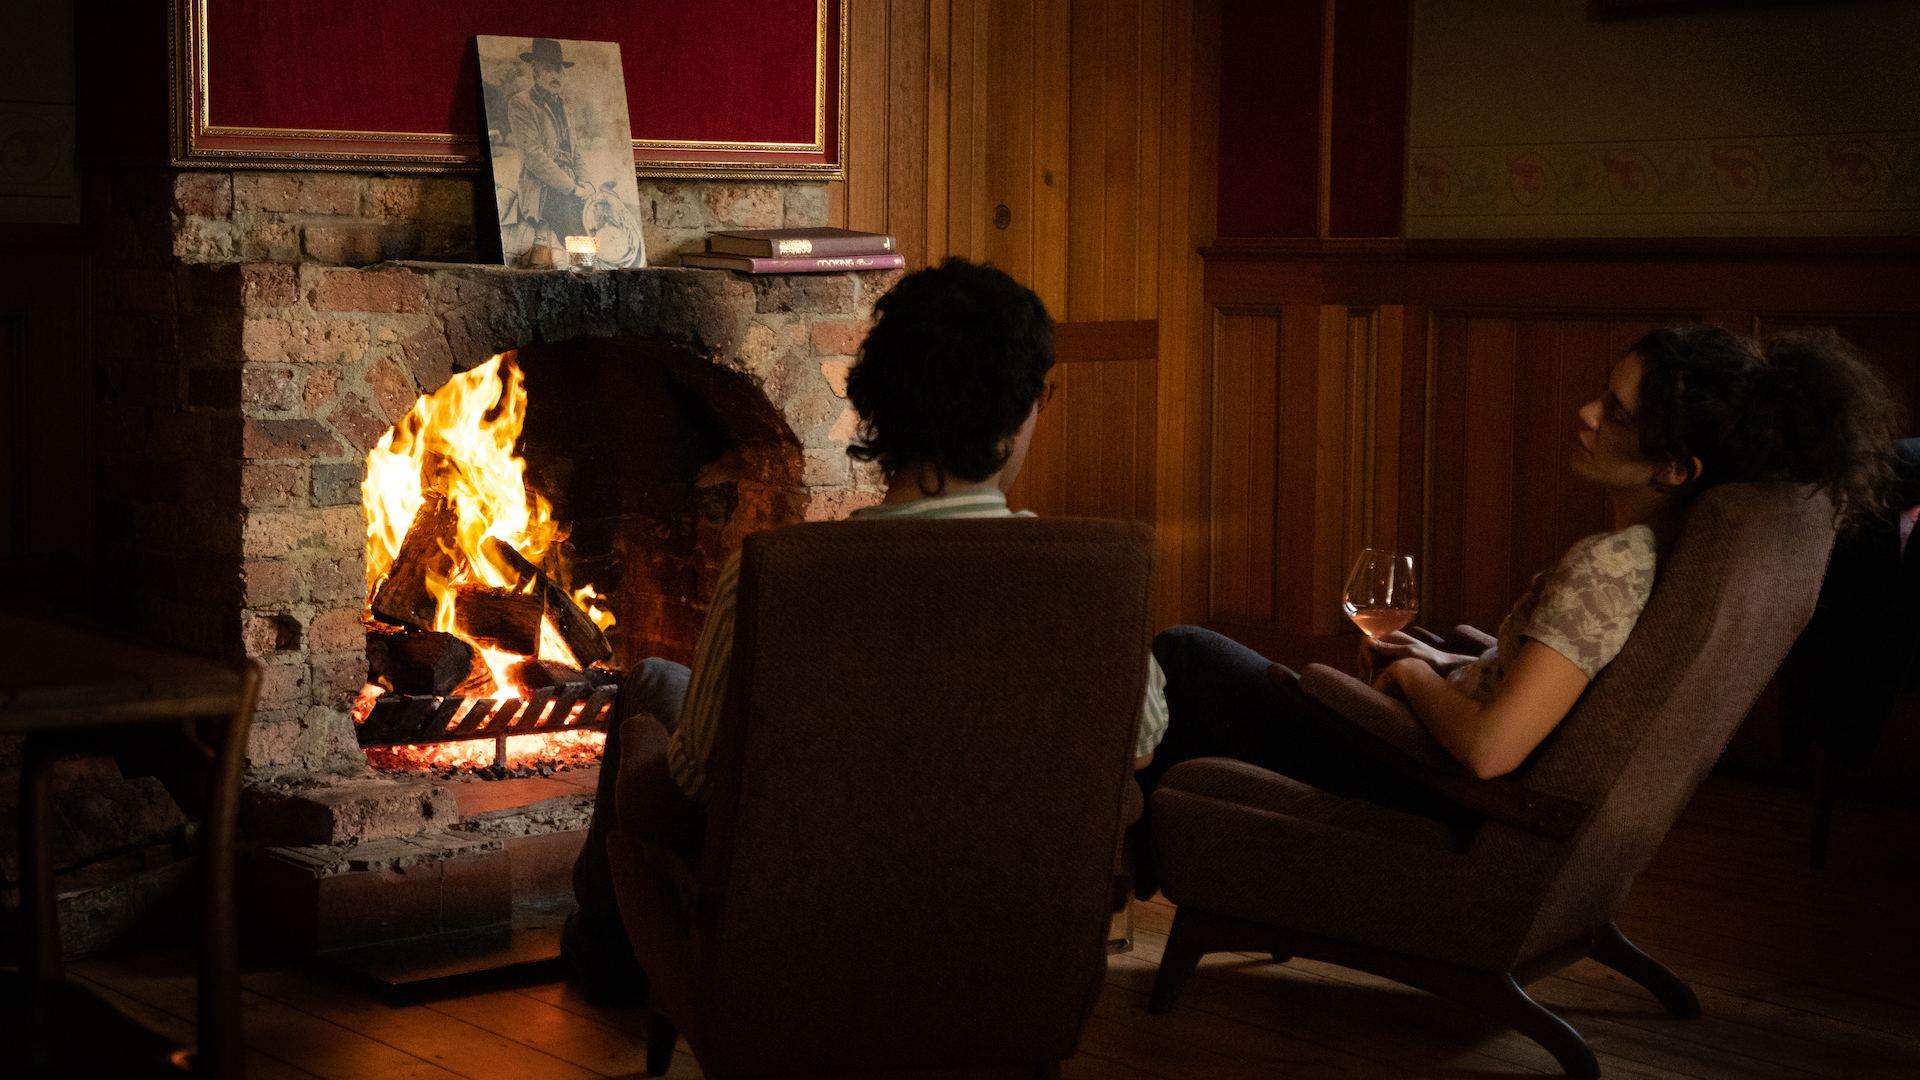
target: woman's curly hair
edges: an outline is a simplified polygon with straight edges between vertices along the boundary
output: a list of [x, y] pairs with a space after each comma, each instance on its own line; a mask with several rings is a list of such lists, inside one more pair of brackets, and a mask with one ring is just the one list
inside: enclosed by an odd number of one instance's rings
[[1006, 465], [1010, 441], [1042, 394], [1053, 358], [1051, 318], [1037, 295], [997, 269], [952, 257], [941, 264], [903, 277], [875, 306], [876, 320], [848, 377], [847, 395], [861, 422], [857, 440], [847, 452], [858, 461], [877, 461], [891, 482], [907, 468], [924, 465], [937, 470], [936, 495], [950, 478], [977, 483]]
[[1721, 483], [1760, 480], [1790, 480], [1827, 492], [1836, 507], [1836, 522], [1844, 531], [1885, 513], [1895, 479], [1895, 439], [1902, 413], [1881, 377], [1833, 330], [1780, 332], [1761, 342], [1712, 326], [1684, 326], [1651, 331], [1629, 348], [1643, 363], [1635, 422], [1641, 452], [1651, 460], [1686, 463], [1697, 456], [1701, 471], [1685, 486], [1688, 495]]

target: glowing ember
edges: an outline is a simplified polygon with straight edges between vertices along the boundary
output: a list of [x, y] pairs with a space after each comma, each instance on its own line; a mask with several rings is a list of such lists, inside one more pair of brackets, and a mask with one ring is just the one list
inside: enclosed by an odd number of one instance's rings
[[[528, 407], [524, 377], [507, 352], [452, 378], [436, 392], [422, 397], [370, 452], [361, 493], [368, 526], [367, 567], [370, 602], [393, 567], [409, 531], [431, 492], [444, 497], [457, 522], [451, 534], [440, 539], [450, 572], [427, 574], [425, 586], [435, 605], [431, 629], [453, 634], [472, 644], [495, 682], [487, 697], [512, 700], [525, 695], [508, 669], [529, 657], [476, 640], [463, 631], [456, 613], [461, 585], [508, 589], [520, 584], [520, 573], [505, 562], [490, 540], [505, 545], [567, 586], [555, 546], [566, 536], [547, 499], [525, 484], [526, 461], [514, 452]], [[388, 768], [441, 768], [494, 763], [495, 741], [481, 740], [368, 750], [370, 761]], [[596, 757], [604, 736], [596, 731], [511, 736], [507, 741], [508, 765], [542, 759]], [[541, 621], [536, 658], [581, 667], [551, 617]], [[582, 584], [567, 590], [595, 625], [608, 629], [615, 620], [592, 585]], [[354, 705], [355, 722], [363, 722], [385, 686], [369, 684]]]
[[[495, 764], [495, 741], [482, 739], [450, 743], [396, 747], [369, 747], [365, 749], [369, 762], [379, 768], [394, 770], [482, 770]], [[599, 760], [605, 737], [603, 732], [588, 731], [512, 736], [507, 739], [506, 769], [519, 769], [539, 762], [562, 763], [574, 766], [591, 764]]]

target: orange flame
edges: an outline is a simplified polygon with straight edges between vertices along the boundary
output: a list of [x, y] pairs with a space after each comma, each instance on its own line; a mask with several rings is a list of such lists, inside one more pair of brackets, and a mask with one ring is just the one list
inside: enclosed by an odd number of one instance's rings
[[[486, 541], [497, 539], [538, 566], [564, 534], [548, 500], [525, 483], [526, 461], [514, 452], [527, 412], [525, 379], [508, 351], [448, 380], [439, 390], [419, 398], [411, 410], [384, 435], [369, 454], [362, 495], [367, 524], [367, 580], [370, 599], [396, 559], [410, 527], [431, 490], [443, 495], [456, 515], [455, 533], [447, 539], [454, 569], [449, 577], [430, 575], [426, 587], [437, 603], [432, 629], [455, 634], [474, 646], [499, 687], [494, 698], [518, 698], [522, 691], [508, 675], [509, 667], [526, 657], [475, 641], [460, 631], [456, 617], [457, 586], [464, 584], [513, 587], [518, 575], [496, 558]], [[482, 753], [490, 764], [494, 743], [480, 740], [471, 745], [439, 744], [383, 752], [382, 758], [411, 757], [416, 765], [459, 765]], [[596, 733], [566, 732], [509, 738], [509, 757], [528, 758], [604, 737]], [[537, 656], [579, 666], [550, 619], [542, 623]], [[602, 630], [613, 625], [614, 616], [596, 602], [603, 599], [591, 585], [581, 585], [572, 596]]]

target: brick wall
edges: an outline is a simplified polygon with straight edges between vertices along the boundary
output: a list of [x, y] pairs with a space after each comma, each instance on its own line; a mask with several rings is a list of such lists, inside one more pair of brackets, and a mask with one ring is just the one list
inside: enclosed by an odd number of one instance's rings
[[[365, 265], [384, 260], [408, 259], [474, 261], [496, 226], [491, 182], [486, 177], [197, 171], [181, 173], [172, 181], [170, 253], [181, 261], [199, 263], [310, 261], [334, 265]], [[699, 250], [706, 232], [717, 227], [758, 228], [826, 225], [827, 213], [824, 185], [809, 182], [747, 183], [642, 179], [639, 192], [649, 263], [673, 266], [678, 252]]]

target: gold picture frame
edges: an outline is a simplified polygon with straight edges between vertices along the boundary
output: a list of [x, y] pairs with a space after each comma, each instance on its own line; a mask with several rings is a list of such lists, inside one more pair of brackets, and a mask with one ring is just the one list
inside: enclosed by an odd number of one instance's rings
[[[244, 168], [310, 171], [377, 171], [401, 173], [463, 173], [484, 171], [487, 165], [485, 132], [469, 136], [440, 132], [370, 131], [223, 126], [212, 124], [208, 72], [208, 0], [171, 0], [168, 23], [171, 164], [180, 168]], [[668, 178], [841, 180], [845, 179], [850, 3], [815, 0], [814, 138], [809, 143], [712, 140], [633, 139], [637, 175]], [[831, 94], [828, 87], [829, 52], [837, 74]], [[832, 161], [791, 160], [798, 157], [826, 155], [831, 150]], [[831, 147], [827, 110], [830, 100], [834, 108]]]

